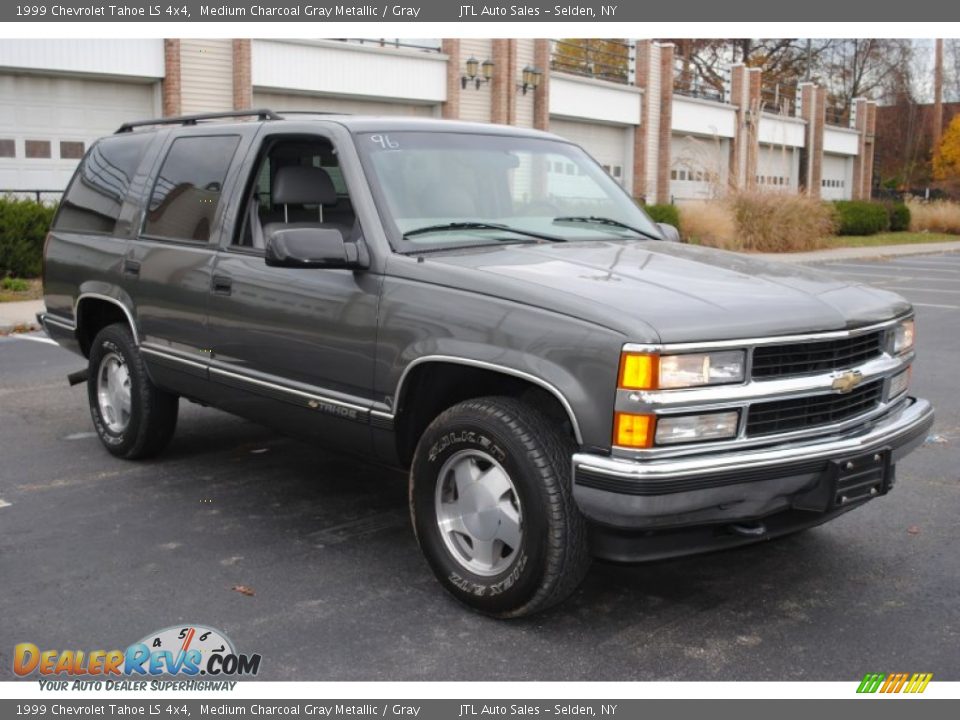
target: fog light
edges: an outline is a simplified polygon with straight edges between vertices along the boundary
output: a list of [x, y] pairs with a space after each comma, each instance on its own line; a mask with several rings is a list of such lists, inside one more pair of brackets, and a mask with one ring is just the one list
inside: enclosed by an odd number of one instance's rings
[[657, 445], [662, 445], [732, 438], [737, 434], [739, 415], [737, 411], [692, 415], [660, 417], [657, 422], [655, 440]]
[[646, 448], [651, 446], [653, 423], [653, 416], [617, 412], [615, 416], [614, 429], [614, 444], [622, 447]]
[[909, 366], [906, 370], [891, 378], [888, 391], [888, 400], [893, 400], [906, 392], [909, 386], [911, 371]]

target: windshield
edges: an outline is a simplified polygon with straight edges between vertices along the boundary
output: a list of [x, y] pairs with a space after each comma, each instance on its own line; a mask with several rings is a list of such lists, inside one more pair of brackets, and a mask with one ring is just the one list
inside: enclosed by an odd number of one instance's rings
[[564, 142], [547, 139], [446, 132], [389, 132], [358, 135], [360, 153], [394, 248], [406, 252], [435, 248], [506, 243], [661, 237], [660, 232], [620, 186], [580, 148]]

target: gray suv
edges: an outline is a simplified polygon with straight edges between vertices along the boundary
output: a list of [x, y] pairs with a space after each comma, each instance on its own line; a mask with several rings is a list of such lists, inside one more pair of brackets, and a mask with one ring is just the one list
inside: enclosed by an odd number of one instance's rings
[[583, 149], [550, 134], [509, 127], [428, 120], [314, 115], [258, 111], [132, 122], [91, 147], [66, 191], [45, 248], [45, 312], [39, 319], [50, 336], [87, 359], [87, 368], [71, 379], [87, 382], [92, 423], [108, 452], [130, 460], [155, 455], [170, 441], [180, 398], [216, 407], [327, 446], [408, 469], [410, 510], [417, 539], [440, 584], [469, 607], [499, 617], [523, 616], [560, 602], [578, 586], [593, 556], [622, 562], [665, 558], [768, 539], [817, 525], [891, 490], [895, 463], [919, 443], [934, 420], [931, 405], [908, 394], [914, 335], [913, 308], [899, 296], [800, 268], [673, 242], [675, 229], [656, 225]]

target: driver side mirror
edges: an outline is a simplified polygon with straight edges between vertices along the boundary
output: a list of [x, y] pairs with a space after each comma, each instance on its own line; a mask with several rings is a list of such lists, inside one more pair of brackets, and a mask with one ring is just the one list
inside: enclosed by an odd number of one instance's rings
[[359, 244], [345, 241], [340, 231], [332, 228], [278, 228], [268, 234], [265, 240], [265, 261], [268, 266], [307, 269], [313, 268], [332, 269], [356, 269], [366, 267], [365, 263], [361, 260]]
[[665, 240], [669, 242], [682, 242], [678, 228], [670, 224], [664, 223], [657, 223], [659, 229]]

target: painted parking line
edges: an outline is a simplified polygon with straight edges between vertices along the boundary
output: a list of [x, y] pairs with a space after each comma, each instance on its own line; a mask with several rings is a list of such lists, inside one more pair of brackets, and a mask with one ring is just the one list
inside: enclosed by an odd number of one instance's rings
[[886, 290], [896, 291], [917, 292], [941, 293], [948, 294], [960, 294], [960, 290], [937, 288], [931, 288], [911, 287], [888, 285], [883, 284], [881, 287]]
[[[863, 264], [849, 264], [835, 263], [833, 267], [845, 268], [864, 269], [870, 270], [879, 269], [883, 270], [897, 268], [898, 266], [893, 264], [880, 266]], [[922, 268], [918, 266], [912, 265], [908, 267], [912, 271], [920, 270], [923, 272], [933, 272], [953, 274], [960, 274], [960, 268], [924, 267]]]
[[960, 310], [960, 306], [954, 305], [939, 304], [921, 303], [911, 301], [911, 305], [915, 307], [939, 308], [944, 309], [955, 309]]
[[8, 507], [10, 507], [12, 504], [0, 498], [0, 509]]
[[16, 339], [20, 340], [24, 340], [43, 343], [46, 344], [57, 345], [56, 342], [49, 338], [36, 335], [29, 335], [17, 334], [12, 336]]

